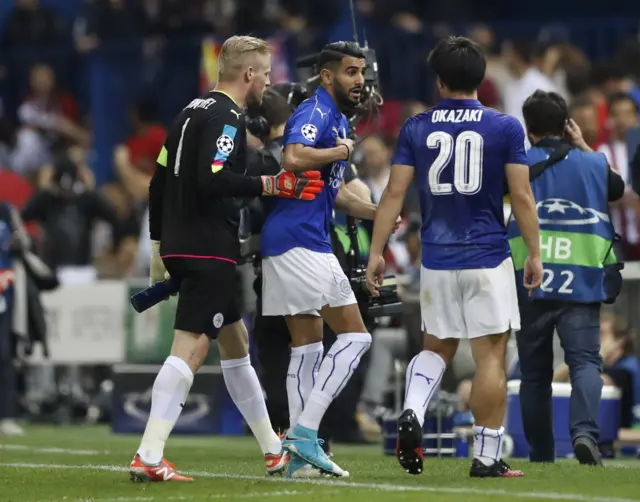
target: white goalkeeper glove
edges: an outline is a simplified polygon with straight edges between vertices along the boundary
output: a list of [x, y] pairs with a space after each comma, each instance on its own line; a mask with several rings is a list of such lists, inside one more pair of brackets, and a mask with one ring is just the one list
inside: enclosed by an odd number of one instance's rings
[[150, 277], [150, 286], [167, 279], [170, 277], [166, 269], [162, 259], [160, 255], [160, 241], [151, 240], [151, 246]]

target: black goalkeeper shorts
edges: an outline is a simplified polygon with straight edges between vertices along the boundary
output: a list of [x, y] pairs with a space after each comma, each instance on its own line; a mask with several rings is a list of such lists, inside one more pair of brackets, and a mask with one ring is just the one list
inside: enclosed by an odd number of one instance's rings
[[179, 281], [180, 285], [174, 328], [178, 330], [199, 334], [204, 333], [214, 340], [218, 335], [221, 327], [234, 323], [241, 319], [241, 299], [240, 282], [235, 263], [213, 259], [171, 257], [162, 259], [172, 279]]

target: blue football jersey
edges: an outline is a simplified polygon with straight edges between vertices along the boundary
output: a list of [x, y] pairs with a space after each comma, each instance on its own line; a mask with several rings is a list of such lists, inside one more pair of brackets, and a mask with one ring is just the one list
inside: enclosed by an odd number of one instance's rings
[[[273, 198], [264, 205], [268, 214], [261, 233], [261, 252], [263, 256], [276, 256], [296, 247], [300, 247], [319, 252], [332, 252], [329, 229], [336, 197], [345, 173], [347, 162], [336, 162], [320, 168], [325, 184], [323, 190], [313, 201], [303, 201], [295, 199]], [[338, 109], [332, 97], [322, 88], [318, 88], [314, 95], [300, 104], [285, 126], [284, 145], [299, 144], [317, 148], [330, 148], [335, 146], [337, 137], [346, 138], [348, 127], [347, 119]]]
[[416, 181], [420, 195], [422, 219], [422, 265], [430, 269], [449, 270], [496, 267], [510, 255], [503, 215], [503, 191], [505, 176], [505, 163], [527, 164], [524, 131], [519, 122], [513, 117], [482, 106], [477, 100], [443, 99], [439, 105], [424, 113], [409, 118], [402, 128], [392, 164], [414, 166], [416, 173]]

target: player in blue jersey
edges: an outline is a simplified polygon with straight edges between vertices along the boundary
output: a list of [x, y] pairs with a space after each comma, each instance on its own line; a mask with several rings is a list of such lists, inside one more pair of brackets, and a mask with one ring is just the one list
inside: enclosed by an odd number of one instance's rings
[[429, 57], [430, 66], [435, 71], [442, 101], [430, 111], [409, 118], [402, 128], [393, 162], [391, 176], [377, 211], [367, 273], [367, 283], [373, 294], [378, 294], [378, 285], [384, 269], [383, 248], [401, 209], [405, 193], [415, 174], [421, 198], [422, 230], [421, 310], [424, 333], [424, 349], [410, 363], [407, 370], [404, 412], [399, 417], [397, 455], [400, 463], [411, 475], [422, 472], [422, 428], [427, 407], [439, 384], [447, 364], [451, 362], [461, 338], [469, 338], [476, 366], [470, 403], [474, 418], [474, 457], [469, 475], [481, 477], [520, 477], [523, 472], [511, 470], [501, 459], [504, 430], [502, 426], [506, 404], [505, 351], [511, 329], [520, 329], [514, 270], [503, 217], [503, 190], [505, 177], [511, 194], [513, 211], [529, 251], [524, 281], [529, 289], [538, 288], [542, 276], [537, 213], [529, 181], [524, 132], [515, 118], [484, 107], [477, 101], [477, 89], [484, 78], [486, 63], [480, 47], [466, 38], [453, 37], [439, 42]]
[[[337, 476], [349, 475], [329, 459], [322, 449], [317, 436], [319, 425], [329, 405], [345, 386], [372, 340], [364, 324], [349, 281], [332, 251], [329, 229], [334, 207], [359, 219], [374, 219], [377, 206], [358, 197], [343, 186], [343, 177], [353, 150], [354, 142], [347, 138], [348, 123], [344, 113], [358, 103], [364, 82], [365, 56], [356, 43], [337, 42], [325, 46], [318, 58], [320, 85], [315, 94], [300, 104], [285, 126], [283, 164], [285, 170], [296, 172], [320, 169], [326, 187], [316, 199], [303, 206], [292, 201], [269, 203], [268, 215], [261, 234], [261, 245], [263, 277], [263, 315], [268, 316], [285, 316], [292, 341], [291, 358], [287, 378], [287, 388], [290, 416], [290, 429], [283, 445], [294, 454], [288, 470], [289, 477], [310, 472], [309, 465]], [[337, 335], [337, 339], [323, 360], [323, 319]]]

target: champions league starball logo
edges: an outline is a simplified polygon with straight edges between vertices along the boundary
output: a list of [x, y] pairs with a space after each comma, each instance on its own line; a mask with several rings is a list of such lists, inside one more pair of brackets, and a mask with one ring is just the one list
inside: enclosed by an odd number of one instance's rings
[[610, 222], [608, 214], [600, 212], [592, 208], [584, 208], [572, 201], [558, 198], [550, 198], [537, 203], [536, 207], [538, 212], [539, 222], [541, 224], [572, 225], [585, 225], [596, 224], [600, 221]]

